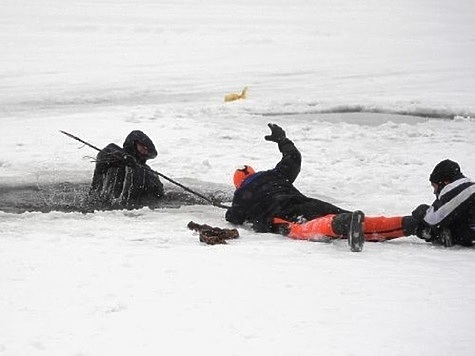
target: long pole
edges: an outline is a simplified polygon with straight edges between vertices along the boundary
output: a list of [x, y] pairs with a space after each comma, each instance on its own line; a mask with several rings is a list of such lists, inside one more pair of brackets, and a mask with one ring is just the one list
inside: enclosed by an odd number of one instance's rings
[[[227, 209], [230, 207], [217, 202], [216, 202], [200, 193], [196, 192], [180, 183], [174, 180], [163, 174], [153, 170], [145, 166], [143, 166], [144, 169], [159, 176], [180, 187], [186, 191], [195, 195], [199, 197], [208, 202], [214, 206], [225, 209]], [[60, 132], [98, 151], [102, 151], [99, 148], [81, 139], [74, 135], [60, 129]]]

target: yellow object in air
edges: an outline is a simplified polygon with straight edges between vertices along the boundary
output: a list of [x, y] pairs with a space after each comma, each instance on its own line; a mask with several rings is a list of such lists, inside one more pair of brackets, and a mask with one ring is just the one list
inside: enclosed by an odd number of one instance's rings
[[245, 87], [240, 94], [234, 93], [229, 94], [225, 95], [224, 100], [225, 102], [229, 102], [237, 100], [244, 99], [247, 97], [247, 93], [248, 87]]

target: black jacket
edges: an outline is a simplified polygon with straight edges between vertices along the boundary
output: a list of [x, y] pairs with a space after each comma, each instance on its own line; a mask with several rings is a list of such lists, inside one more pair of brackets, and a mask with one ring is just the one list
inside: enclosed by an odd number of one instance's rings
[[427, 211], [423, 221], [430, 226], [437, 227], [447, 228], [451, 231], [452, 237], [454, 243], [469, 246], [475, 241], [475, 183], [470, 181], [468, 178], [463, 177], [445, 186], [441, 191], [438, 197]]
[[226, 220], [233, 224], [239, 225], [245, 222], [252, 222], [254, 231], [263, 232], [272, 231], [272, 218], [279, 217], [291, 221], [297, 221], [298, 217], [302, 216], [309, 220], [318, 216], [343, 212], [344, 210], [322, 201], [307, 197], [294, 187], [293, 183], [299, 174], [301, 166], [301, 154], [290, 139], [286, 138], [278, 145], [282, 155], [282, 159], [273, 169], [256, 173], [246, 178], [240, 187], [235, 191], [231, 208], [228, 209], [225, 216]]
[[[150, 167], [145, 164], [146, 160], [157, 157], [157, 152], [153, 143], [148, 136], [139, 130], [130, 132], [121, 148], [115, 144], [110, 144], [100, 151], [97, 156], [96, 165], [90, 191], [90, 197], [89, 201], [98, 208], [136, 208], [153, 205], [159, 202], [164, 195], [163, 185], [157, 175], [151, 171]], [[141, 156], [136, 150], [136, 143], [139, 142], [147, 146], [149, 152], [147, 157]]]

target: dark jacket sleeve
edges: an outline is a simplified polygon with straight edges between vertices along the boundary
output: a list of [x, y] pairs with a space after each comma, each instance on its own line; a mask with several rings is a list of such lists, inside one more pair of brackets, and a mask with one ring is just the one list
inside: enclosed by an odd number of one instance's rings
[[301, 167], [301, 155], [299, 151], [291, 140], [286, 138], [278, 144], [279, 149], [282, 154], [282, 158], [280, 162], [276, 165], [275, 170], [282, 174], [284, 176], [292, 183], [294, 182], [298, 175], [300, 171]]
[[467, 182], [456, 186], [444, 195], [438, 198], [427, 211], [424, 220], [428, 225], [435, 226], [448, 227], [466, 215], [470, 208], [474, 206], [475, 202], [475, 185], [471, 182]]
[[242, 225], [245, 221], [245, 213], [237, 206], [233, 204], [233, 206], [226, 211], [225, 217], [226, 221], [236, 225]]
[[102, 185], [103, 175], [109, 168], [113, 167], [117, 167], [121, 165], [125, 165], [125, 160], [123, 159], [124, 151], [120, 147], [115, 144], [110, 144], [97, 153], [96, 160], [96, 164], [93, 176], [91, 187], [92, 189], [96, 189]]

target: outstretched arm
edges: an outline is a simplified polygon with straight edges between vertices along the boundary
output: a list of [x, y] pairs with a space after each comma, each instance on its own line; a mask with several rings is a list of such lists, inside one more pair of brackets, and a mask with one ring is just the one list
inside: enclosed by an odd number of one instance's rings
[[300, 153], [291, 140], [287, 138], [284, 130], [279, 126], [275, 124], [269, 123], [268, 125], [271, 130], [271, 135], [265, 136], [265, 140], [277, 143], [280, 151], [282, 154], [282, 158], [280, 162], [276, 165], [275, 169], [285, 176], [290, 182], [294, 182], [298, 175], [300, 171], [301, 165], [301, 155]]

